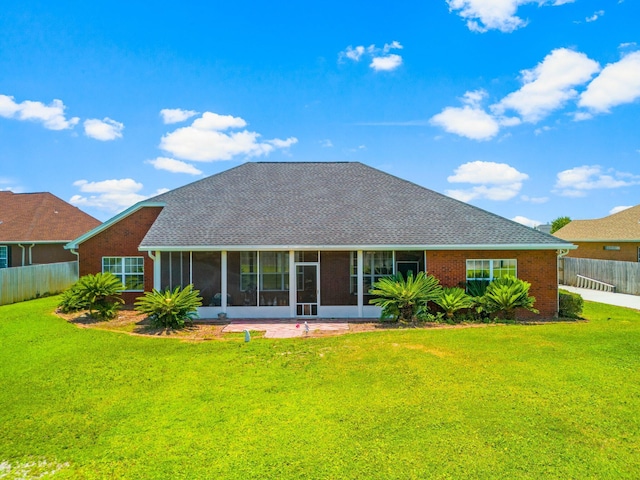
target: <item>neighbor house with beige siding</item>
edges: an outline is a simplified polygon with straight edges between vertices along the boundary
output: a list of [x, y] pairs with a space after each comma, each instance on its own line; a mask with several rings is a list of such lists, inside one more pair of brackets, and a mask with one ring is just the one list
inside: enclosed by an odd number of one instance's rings
[[553, 234], [557, 237], [578, 245], [577, 249], [570, 252], [568, 256], [572, 257], [633, 262], [640, 262], [640, 204], [603, 218], [588, 220], [573, 220]]

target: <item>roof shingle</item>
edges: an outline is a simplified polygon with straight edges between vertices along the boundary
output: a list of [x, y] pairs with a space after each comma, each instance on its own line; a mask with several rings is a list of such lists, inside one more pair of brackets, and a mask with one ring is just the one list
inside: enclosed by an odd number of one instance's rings
[[569, 223], [554, 233], [556, 237], [569, 241], [608, 241], [612, 240], [621, 241], [640, 241], [640, 205], [638, 205], [600, 219], [582, 220], [574, 220]]
[[18, 194], [8, 191], [0, 191], [0, 242], [67, 242], [100, 225], [100, 221], [48, 192], [36, 193], [24, 193]]
[[356, 162], [315, 163], [311, 162], [248, 163], [152, 198], [150, 202], [162, 202], [166, 205], [141, 243], [141, 248], [228, 246], [380, 246], [531, 245], [548, 248], [571, 245], [554, 237]]

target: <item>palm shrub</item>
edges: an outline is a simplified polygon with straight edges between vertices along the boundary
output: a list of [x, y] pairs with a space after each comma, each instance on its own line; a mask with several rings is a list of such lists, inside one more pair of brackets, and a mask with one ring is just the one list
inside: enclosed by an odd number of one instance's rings
[[440, 296], [442, 289], [438, 279], [421, 271], [415, 277], [410, 271], [405, 279], [401, 273], [393, 276], [383, 278], [373, 284], [369, 292], [374, 297], [368, 302], [382, 308], [382, 315], [394, 317], [395, 321], [414, 322], [418, 311], [422, 309], [427, 309], [427, 302], [437, 300]]
[[119, 307], [124, 301], [120, 296], [124, 287], [119, 279], [111, 273], [105, 273], [89, 274], [82, 277], [66, 291], [63, 294], [59, 307], [64, 312], [69, 312], [84, 309], [89, 309], [89, 316], [105, 319], [114, 318]]
[[202, 305], [202, 297], [199, 296], [199, 290], [194, 290], [192, 285], [187, 285], [185, 288], [177, 287], [172, 291], [168, 289], [163, 292], [155, 289], [151, 292], [146, 292], [143, 297], [138, 297], [135, 303], [135, 310], [147, 315], [150, 318], [152, 325], [158, 327], [179, 329], [184, 327], [186, 322], [190, 322], [197, 317], [197, 308]]
[[516, 309], [521, 308], [528, 310], [535, 313], [540, 313], [533, 306], [535, 302], [535, 297], [529, 295], [529, 291], [531, 284], [527, 282], [512, 276], [505, 276], [495, 280], [488, 285], [484, 295], [479, 298], [479, 305], [478, 309], [480, 312], [485, 311], [489, 313], [502, 313], [506, 320], [515, 320]]
[[473, 307], [475, 303], [473, 298], [466, 293], [464, 289], [457, 287], [450, 288], [444, 288], [441, 293], [440, 297], [434, 301], [439, 306], [443, 309], [446, 315], [449, 320], [453, 319], [455, 313], [460, 310]]
[[75, 312], [86, 309], [88, 305], [81, 297], [78, 291], [73, 286], [70, 287], [61, 294], [60, 303], [59, 301], [58, 306], [59, 310], [63, 313], [68, 313]]

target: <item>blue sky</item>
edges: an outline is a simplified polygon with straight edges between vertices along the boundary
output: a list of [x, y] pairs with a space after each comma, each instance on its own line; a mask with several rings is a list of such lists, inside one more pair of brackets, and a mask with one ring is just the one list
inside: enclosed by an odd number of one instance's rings
[[640, 204], [640, 6], [638, 0], [434, 0], [381, 5], [331, 0], [320, 2], [196, 2], [11, 2], [3, 7], [0, 28], [0, 189], [21, 192], [49, 191], [104, 221], [139, 200], [250, 161], [358, 161], [525, 224], [545, 223], [561, 215], [577, 219], [602, 217], [623, 207]]

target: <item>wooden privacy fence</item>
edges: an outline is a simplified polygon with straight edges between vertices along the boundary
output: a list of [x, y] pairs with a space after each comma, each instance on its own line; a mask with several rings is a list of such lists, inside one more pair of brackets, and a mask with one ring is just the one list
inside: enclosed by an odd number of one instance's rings
[[559, 277], [562, 284], [573, 286], [579, 286], [584, 284], [578, 277], [581, 276], [590, 279], [596, 280], [600, 283], [608, 284], [615, 287], [615, 292], [629, 294], [640, 295], [640, 263], [606, 260], [600, 260], [581, 258], [562, 257], [559, 263]]
[[0, 269], [0, 305], [8, 304], [31, 299], [47, 294], [52, 294], [62, 292], [78, 280], [78, 265], [76, 261]]

